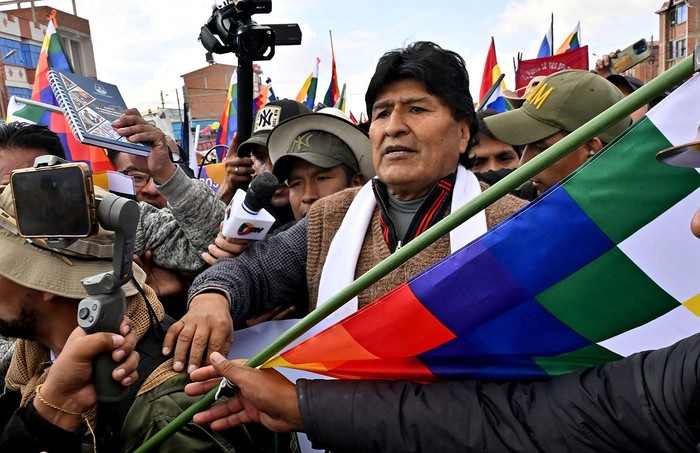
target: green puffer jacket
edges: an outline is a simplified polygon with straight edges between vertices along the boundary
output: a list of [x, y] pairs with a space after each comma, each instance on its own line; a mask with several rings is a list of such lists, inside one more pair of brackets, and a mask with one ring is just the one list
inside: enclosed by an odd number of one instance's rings
[[[184, 392], [185, 385], [190, 382], [189, 377], [185, 372], [172, 378], [146, 393], [137, 397], [128, 412], [121, 431], [122, 447], [122, 452], [132, 452], [169, 423], [201, 397], [188, 397]], [[190, 421], [164, 442], [155, 451], [159, 453], [208, 452], [243, 452], [256, 451], [245, 428], [230, 429], [223, 432], [216, 432], [204, 426], [199, 426]]]

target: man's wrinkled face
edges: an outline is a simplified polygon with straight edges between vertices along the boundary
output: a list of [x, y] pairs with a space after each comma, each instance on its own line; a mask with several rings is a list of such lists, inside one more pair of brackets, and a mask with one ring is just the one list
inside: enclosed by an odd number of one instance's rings
[[376, 173], [380, 180], [386, 184], [390, 193], [399, 200], [413, 200], [425, 195], [444, 177], [456, 171], [460, 154], [465, 153], [469, 138], [469, 123], [465, 120], [456, 120], [453, 116], [451, 109], [438, 97], [428, 92], [423, 83], [415, 79], [405, 79], [389, 83], [380, 90], [372, 108], [372, 119], [369, 134], [373, 150], [373, 162]]

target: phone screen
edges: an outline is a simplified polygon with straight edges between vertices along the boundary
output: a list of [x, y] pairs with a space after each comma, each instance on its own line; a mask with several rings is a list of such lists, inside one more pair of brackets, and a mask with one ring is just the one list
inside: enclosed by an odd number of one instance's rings
[[83, 170], [76, 166], [66, 166], [32, 171], [16, 172], [12, 174], [12, 187], [15, 203], [18, 228], [22, 236], [31, 237], [60, 238], [85, 237], [92, 233], [94, 224], [89, 205], [90, 199]]

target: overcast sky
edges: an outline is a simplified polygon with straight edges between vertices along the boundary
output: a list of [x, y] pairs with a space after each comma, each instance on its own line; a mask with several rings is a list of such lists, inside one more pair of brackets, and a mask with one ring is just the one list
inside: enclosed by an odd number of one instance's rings
[[[594, 64], [596, 56], [628, 45], [643, 37], [657, 39], [659, 16], [654, 12], [662, 6], [662, 0], [629, 0], [622, 3], [607, 0], [569, 1], [553, 0], [483, 1], [449, 0], [431, 2], [423, 0], [384, 1], [380, 0], [313, 0], [291, 1], [273, 0], [273, 13], [252, 17], [259, 23], [300, 23], [304, 39], [300, 46], [278, 47], [273, 60], [259, 63], [278, 96], [294, 98], [312, 69], [316, 57], [321, 58], [317, 100], [322, 100], [330, 82], [331, 64], [329, 30], [332, 30], [340, 85], [347, 83], [348, 107], [357, 117], [364, 108], [364, 92], [377, 60], [383, 52], [417, 40], [430, 40], [459, 53], [465, 58], [471, 77], [471, 93], [477, 96], [491, 35], [495, 37], [498, 60], [508, 88], [514, 88], [513, 58], [521, 51], [525, 59], [534, 58], [550, 21], [550, 14], [554, 12], [554, 46], [558, 47], [580, 19], [583, 44], [589, 46], [590, 66]], [[164, 91], [166, 106], [176, 107], [175, 90], [182, 87], [181, 75], [205, 66], [205, 51], [197, 39], [200, 29], [211, 14], [213, 2], [204, 0], [132, 0], [110, 1], [76, 0], [78, 14], [90, 21], [98, 78], [118, 85], [128, 104], [142, 109], [160, 107], [160, 91]], [[67, 12], [72, 12], [71, 0], [37, 1]], [[218, 63], [237, 64], [234, 54], [214, 55]], [[689, 19], [699, 12], [690, 9]]]

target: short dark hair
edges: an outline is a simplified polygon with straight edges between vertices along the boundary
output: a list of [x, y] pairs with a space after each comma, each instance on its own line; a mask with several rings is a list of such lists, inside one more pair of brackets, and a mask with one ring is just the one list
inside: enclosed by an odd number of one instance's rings
[[348, 166], [349, 165], [343, 164], [338, 165], [340, 166], [344, 173], [346, 178], [346, 185], [348, 188], [352, 186], [353, 181], [354, 177], [359, 173]]
[[10, 122], [12, 123], [0, 124], [0, 150], [6, 150], [14, 148], [39, 149], [46, 151], [46, 154], [53, 155], [66, 160], [65, 152], [58, 135], [45, 126], [20, 122]]
[[[469, 151], [474, 147], [480, 144], [481, 139], [485, 137], [493, 140], [502, 141], [495, 137], [488, 127], [483, 119], [486, 118], [501, 113], [493, 109], [484, 109], [476, 112], [476, 116], [478, 124], [478, 132], [473, 140], [471, 140], [466, 152], [460, 156], [460, 163], [468, 169], [474, 168], [475, 160], [469, 156]], [[524, 146], [520, 145], [510, 145], [515, 151], [518, 157], [522, 157]]]
[[387, 85], [396, 81], [408, 79], [414, 79], [420, 81], [429, 93], [437, 97], [451, 109], [453, 118], [459, 121], [466, 120], [470, 126], [470, 142], [476, 138], [478, 127], [473, 100], [469, 91], [469, 77], [464, 59], [458, 54], [452, 51], [444, 49], [432, 42], [424, 41], [419, 41], [408, 45], [404, 48], [392, 50], [384, 54], [379, 60], [374, 74], [368, 86], [365, 97], [366, 107], [371, 122], [372, 108], [380, 91]]

